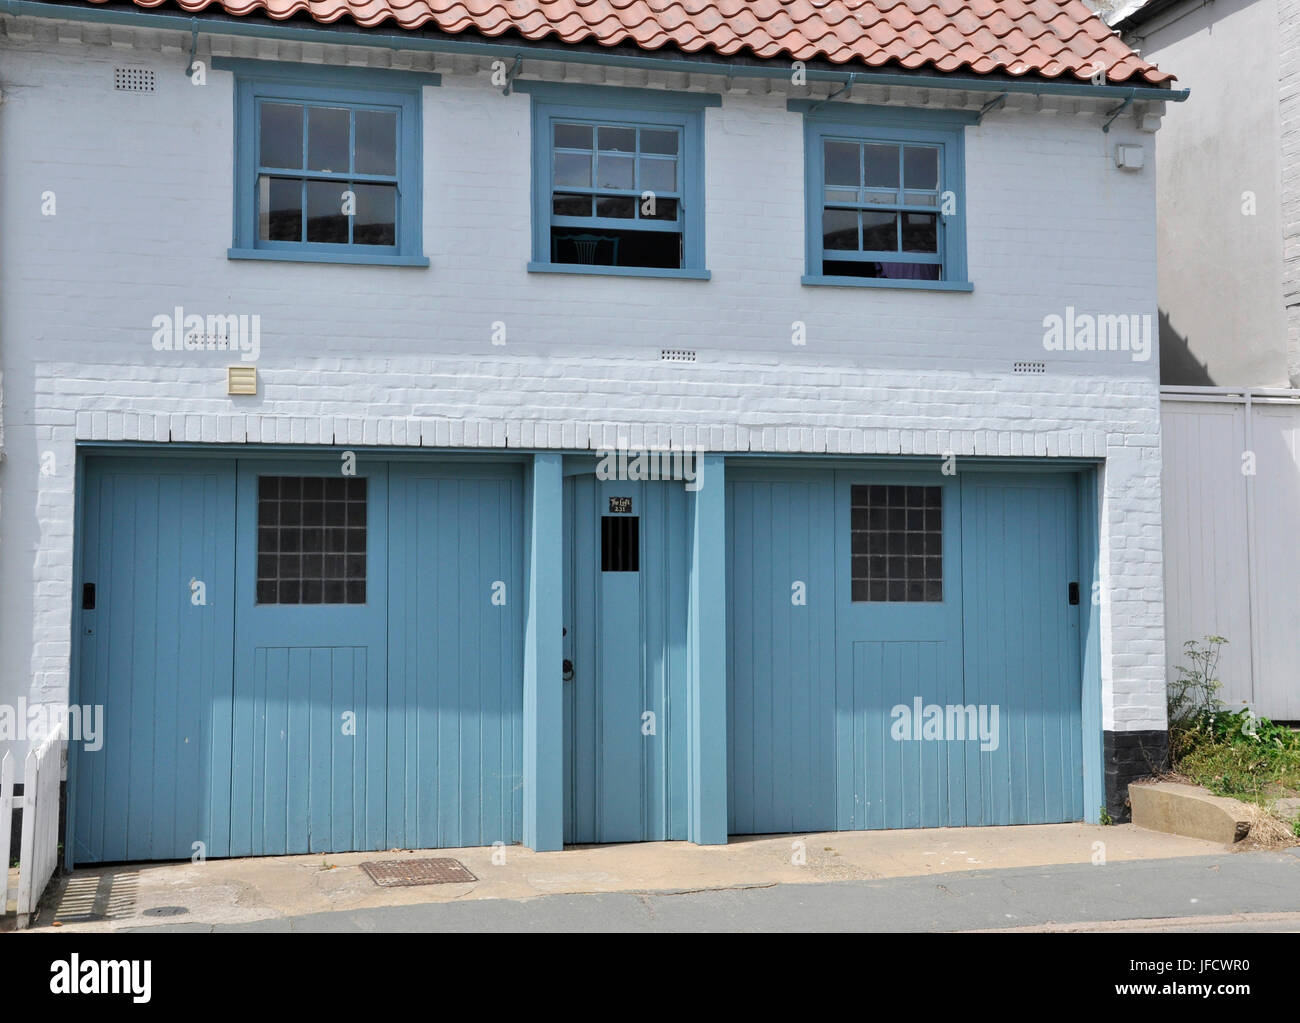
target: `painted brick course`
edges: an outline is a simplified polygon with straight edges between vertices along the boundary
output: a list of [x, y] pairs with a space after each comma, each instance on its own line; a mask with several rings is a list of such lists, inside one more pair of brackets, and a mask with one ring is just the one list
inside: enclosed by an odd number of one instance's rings
[[[213, 70], [200, 88], [183, 78], [186, 55], [115, 30], [87, 42], [46, 25], [0, 38], [0, 197], [7, 219], [0, 240], [0, 336], [3, 340], [5, 456], [0, 477], [0, 700], [65, 698], [69, 673], [75, 444], [84, 440], [586, 449], [615, 444], [695, 444], [719, 451], [1104, 457], [1101, 527], [1103, 727], [1120, 731], [1164, 728], [1157, 359], [1043, 351], [1043, 316], [1066, 312], [1156, 314], [1154, 171], [1117, 172], [1111, 146], [1152, 141], [1122, 120], [1105, 136], [1096, 113], [1000, 111], [966, 133], [970, 294], [803, 287], [803, 127], [780, 93], [726, 92], [722, 107], [706, 111], [707, 282], [529, 274], [529, 97], [501, 95], [474, 61], [442, 65], [443, 86], [424, 89], [424, 247], [430, 269], [231, 261], [233, 76]], [[154, 351], [151, 318], [178, 306], [195, 313], [258, 313], [263, 321], [258, 396], [227, 397], [224, 354]], [[112, 91], [114, 65], [153, 67], [159, 90], [142, 96]], [[661, 363], [661, 348], [696, 350], [696, 363]], [[1013, 375], [1019, 360], [1047, 361], [1044, 375]], [[57, 215], [41, 216], [43, 192], [55, 192]], [[506, 345], [490, 344], [493, 322], [506, 324]], [[791, 344], [793, 323], [806, 324], [807, 345]], [[43, 453], [53, 453], [53, 472], [40, 474]], [[659, 84], [628, 74], [626, 84]]]

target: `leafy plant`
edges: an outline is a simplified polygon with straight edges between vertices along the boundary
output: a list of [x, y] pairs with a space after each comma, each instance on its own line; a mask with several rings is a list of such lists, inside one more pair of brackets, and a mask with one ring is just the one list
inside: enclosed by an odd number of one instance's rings
[[1206, 636], [1202, 644], [1193, 640], [1183, 645], [1190, 664], [1176, 668], [1177, 680], [1169, 685], [1168, 700], [1170, 751], [1173, 768], [1216, 794], [1243, 799], [1264, 805], [1283, 792], [1300, 789], [1300, 734], [1265, 718], [1257, 718], [1249, 708], [1229, 712], [1217, 698], [1222, 685], [1218, 677], [1219, 647], [1228, 641], [1219, 636]]
[[1110, 826], [1114, 824], [1114, 821], [1104, 804], [1100, 808], [1099, 819], [1102, 826]]
[[1168, 686], [1167, 700], [1170, 729], [1185, 728], [1207, 715], [1214, 715], [1222, 706], [1217, 696], [1222, 686], [1218, 676], [1218, 666], [1221, 646], [1229, 641], [1220, 636], [1205, 636], [1203, 644], [1191, 639], [1184, 643], [1184, 654], [1190, 662], [1190, 666], [1181, 665], [1176, 668], [1177, 679]]

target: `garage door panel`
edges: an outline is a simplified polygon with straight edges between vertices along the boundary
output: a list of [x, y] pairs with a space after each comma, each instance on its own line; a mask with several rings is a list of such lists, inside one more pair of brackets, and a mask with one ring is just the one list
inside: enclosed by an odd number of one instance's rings
[[833, 493], [830, 473], [803, 473], [782, 479], [729, 477], [728, 523], [729, 665], [729, 829], [734, 833], [773, 833], [835, 828], [836, 724], [834, 653]]
[[1069, 604], [1069, 585], [1078, 579], [1077, 514], [1073, 480], [1068, 478], [994, 475], [968, 478], [963, 497], [966, 535], [981, 539], [966, 546], [964, 571], [966, 701], [999, 710], [998, 748], [986, 751], [976, 744], [968, 753], [968, 766], [978, 772], [980, 787], [968, 800], [972, 824], [1039, 823], [1082, 819], [1082, 701], [1079, 659], [1079, 606]]
[[389, 843], [413, 848], [519, 842], [522, 834], [522, 479], [514, 469], [456, 468], [455, 476], [414, 466], [392, 467], [390, 663], [391, 686], [388, 716]]
[[[80, 580], [96, 586], [95, 608], [79, 610], [80, 648], [78, 702], [104, 707], [104, 741], [100, 751], [90, 752], [75, 743], [73, 851], [76, 862], [189, 858], [197, 841], [209, 855], [226, 855], [228, 839], [230, 656], [233, 622], [232, 524], [234, 511], [233, 464], [212, 462], [198, 468], [176, 459], [91, 459], [85, 474], [86, 509]], [[204, 584], [201, 592], [192, 588], [191, 580]]]
[[[853, 724], [846, 731], [840, 766], [843, 783], [839, 827], [845, 830], [953, 826], [963, 823], [963, 796], [962, 743], [923, 738], [926, 706], [959, 702], [954, 687], [953, 644], [945, 641], [854, 642], [852, 700], [846, 716]], [[937, 680], [949, 679], [947, 689], [936, 689]], [[918, 696], [922, 713], [916, 714]]]

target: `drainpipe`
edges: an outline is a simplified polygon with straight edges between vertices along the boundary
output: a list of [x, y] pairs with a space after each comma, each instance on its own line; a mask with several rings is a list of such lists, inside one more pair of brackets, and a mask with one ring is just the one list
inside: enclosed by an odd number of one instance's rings
[[[592, 51], [505, 42], [488, 42], [416, 33], [394, 34], [337, 25], [328, 28], [249, 20], [222, 15], [205, 15], [202, 20], [209, 35], [245, 36], [330, 45], [350, 45], [471, 56], [596, 65], [685, 74], [717, 75], [738, 78], [791, 79], [789, 63], [753, 64]], [[855, 71], [855, 84], [934, 89], [949, 91], [1013, 93], [1101, 99], [1184, 102], [1191, 91], [1151, 86], [1097, 85], [1049, 80], [993, 79], [938, 74]], [[148, 11], [46, 3], [41, 0], [0, 0], [0, 13], [14, 15], [187, 32], [192, 16]], [[839, 70], [806, 69], [806, 80], [844, 83], [847, 68]]]

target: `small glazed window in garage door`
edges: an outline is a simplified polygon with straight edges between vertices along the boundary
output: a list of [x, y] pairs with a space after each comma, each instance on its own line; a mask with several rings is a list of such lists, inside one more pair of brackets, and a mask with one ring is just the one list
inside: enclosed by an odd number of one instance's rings
[[639, 572], [639, 516], [602, 516], [601, 523], [602, 532], [601, 543], [601, 572]]
[[942, 547], [942, 486], [858, 485], [851, 488], [851, 512], [852, 602], [941, 602], [943, 598]]
[[261, 476], [258, 480], [258, 535], [256, 599], [258, 604], [364, 604], [366, 600], [367, 480], [363, 477], [321, 477]]

